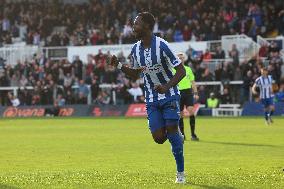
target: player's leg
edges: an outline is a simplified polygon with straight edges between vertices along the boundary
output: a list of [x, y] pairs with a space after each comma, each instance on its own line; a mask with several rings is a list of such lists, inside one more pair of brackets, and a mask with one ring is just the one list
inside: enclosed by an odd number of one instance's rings
[[185, 133], [184, 130], [184, 126], [183, 115], [183, 111], [180, 112], [179, 128], [180, 131], [183, 136], [184, 140], [186, 139]]
[[160, 128], [158, 128], [158, 129], [152, 132], [152, 136], [154, 140], [157, 144], [163, 144], [167, 139], [166, 128], [164, 127]]
[[185, 141], [186, 138], [184, 130], [184, 126], [183, 115], [183, 110], [185, 105], [184, 102], [185, 98], [184, 100], [184, 96], [181, 92], [181, 97], [179, 105], [180, 105], [180, 115], [179, 124], [179, 128], [184, 138]]
[[189, 122], [191, 133], [191, 140], [196, 141], [198, 141], [199, 140], [195, 132], [195, 122], [194, 107], [193, 109], [194, 105], [194, 99], [192, 91], [189, 91], [187, 94], [187, 99], [186, 97], [185, 105], [189, 113]]
[[273, 98], [270, 98], [269, 103], [269, 119], [270, 123], [273, 123], [272, 116], [274, 114], [275, 108], [273, 101]]
[[185, 181], [184, 170], [184, 166], [183, 145], [183, 139], [179, 133], [178, 125], [179, 123], [179, 116], [180, 118], [179, 111], [179, 105], [178, 100], [170, 100], [162, 105], [163, 113], [163, 117], [165, 121], [165, 124], [167, 133], [167, 137], [170, 143], [172, 148], [172, 152], [176, 162], [177, 172], [177, 176], [176, 183], [184, 183]]
[[261, 101], [264, 107], [264, 114], [265, 122], [268, 126], [270, 124], [269, 119], [270, 114], [269, 107], [267, 100], [268, 99], [261, 99]]
[[149, 128], [152, 134], [152, 136], [155, 142], [159, 144], [163, 144], [167, 139], [166, 130], [164, 126], [165, 125], [163, 117], [161, 110], [157, 107], [157, 104], [153, 103], [146, 105], [147, 109], [148, 118], [148, 122]]
[[187, 109], [189, 113], [190, 122], [191, 136], [192, 137], [191, 140], [196, 141], [200, 140], [199, 139], [196, 134], [195, 131], [195, 122], [194, 107], [192, 106], [188, 106]]

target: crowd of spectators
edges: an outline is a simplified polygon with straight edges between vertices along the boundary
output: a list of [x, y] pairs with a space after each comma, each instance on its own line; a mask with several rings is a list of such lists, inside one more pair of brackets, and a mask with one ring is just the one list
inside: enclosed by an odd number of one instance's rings
[[[215, 0], [179, 0], [175, 1], [165, 0], [146, 1], [142, 0], [106, 0], [102, 1], [98, 0], [91, 1], [87, 4], [68, 4], [57, 1], [9, 1], [2, 0], [0, 4], [0, 44], [9, 44], [17, 40], [36, 45], [42, 44], [46, 46], [89, 45], [132, 43], [134, 39], [132, 35], [131, 24], [138, 12], [148, 10], [156, 16], [156, 23], [153, 32], [169, 41], [183, 41], [218, 40], [223, 35], [244, 33], [253, 38], [259, 35], [267, 37], [283, 34], [284, 9], [282, 0], [267, 1], [223, 0], [219, 1]], [[19, 62], [14, 66], [6, 65], [4, 60], [0, 57], [0, 86], [19, 86], [18, 95], [14, 96], [8, 91], [0, 91], [0, 100], [2, 105], [20, 104], [25, 105], [44, 105], [57, 103], [60, 107], [67, 104], [84, 104], [88, 102], [100, 104], [111, 104], [116, 99], [116, 103], [124, 104], [144, 102], [142, 81], [135, 82], [130, 80], [123, 74], [107, 64], [107, 60], [110, 54], [104, 54], [100, 51], [95, 55], [89, 55], [85, 64], [77, 56], [71, 63], [67, 60], [53, 61], [40, 54], [35, 56], [30, 60]], [[187, 62], [192, 68], [196, 77], [196, 81], [221, 81], [225, 87], [221, 93], [218, 87], [209, 87], [199, 86], [200, 103], [205, 104], [212, 90], [221, 103], [242, 103], [249, 100], [250, 88], [260, 73], [260, 66], [266, 65], [275, 82], [274, 86], [275, 90], [283, 91], [282, 82], [284, 75], [284, 65], [280, 53], [280, 48], [276, 42], [262, 44], [258, 55], [249, 59], [241, 59], [238, 47], [234, 45], [229, 49], [223, 50], [219, 44], [213, 49], [208, 49], [204, 52], [196, 51], [190, 47], [186, 50]], [[227, 54], [230, 58], [220, 62], [212, 69], [209, 62], [213, 59], [225, 59]], [[118, 56], [119, 61], [125, 64], [129, 64], [129, 58], [121, 52]], [[227, 85], [234, 80], [243, 80], [243, 87]], [[101, 89], [99, 85], [104, 83], [116, 85], [116, 88]], [[34, 89], [29, 89], [30, 85]], [[112, 97], [116, 93], [116, 98]]]
[[[41, 54], [35, 55], [31, 61], [18, 62], [15, 66], [6, 65], [4, 60], [0, 58], [0, 86], [5, 86], [20, 87], [18, 91], [18, 98], [21, 105], [43, 105], [52, 104], [56, 101], [60, 107], [67, 104], [87, 104], [88, 100], [92, 103], [101, 104], [110, 104], [115, 102], [119, 104], [140, 103], [144, 101], [143, 93], [143, 84], [141, 80], [136, 81], [132, 81], [121, 72], [111, 66], [107, 63], [110, 53], [105, 54], [100, 51], [94, 55], [89, 55], [85, 64], [80, 60], [79, 56], [75, 57], [73, 63], [65, 59], [58, 61], [48, 59]], [[206, 104], [206, 100], [211, 92], [215, 92], [215, 97], [219, 98], [221, 104], [238, 103], [242, 103], [249, 100], [250, 89], [256, 79], [260, 74], [260, 67], [266, 65], [275, 82], [274, 87], [277, 91], [279, 86], [283, 83], [284, 73], [284, 67], [283, 60], [280, 55], [280, 50], [275, 42], [271, 42], [270, 45], [264, 45], [265, 50], [260, 50], [259, 53], [266, 52], [266, 56], [256, 56], [249, 59], [239, 58], [239, 51], [234, 43], [228, 53], [230, 58], [224, 60], [225, 52], [221, 47], [217, 47], [214, 53], [206, 51], [203, 53], [196, 52], [191, 47], [186, 51], [187, 59], [186, 63], [194, 70], [196, 81], [220, 81], [224, 84], [224, 89], [221, 93], [219, 86], [215, 86], [209, 87], [199, 86], [200, 103]], [[9, 105], [11, 102], [8, 91], [0, 91], [2, 105]], [[205, 57], [224, 59], [218, 63], [214, 69], [209, 69], [210, 62]], [[117, 56], [120, 62], [124, 64], [130, 64], [130, 59], [121, 52]], [[228, 84], [231, 81], [243, 81], [242, 86], [238, 85], [233, 86]], [[117, 87], [100, 89], [100, 84], [110, 84]], [[32, 86], [34, 89], [30, 90], [28, 86]]]
[[38, 0], [20, 1], [16, 1], [0, 0], [0, 44], [10, 44], [16, 41], [24, 41], [28, 44], [51, 46], [64, 46], [68, 45], [73, 46], [130, 43], [134, 40], [131, 27], [133, 21], [138, 12], [145, 11], [149, 11], [153, 13], [156, 18], [156, 23], [154, 29], [154, 33], [160, 35], [168, 41], [195, 41], [218, 40], [222, 35], [235, 34], [246, 34], [255, 39], [257, 35], [268, 37], [284, 34], [284, 5], [283, 0], [174, 0], [92, 0], [88, 3], [76, 4], [68, 3], [64, 3], [59, 0], [51, 1]]

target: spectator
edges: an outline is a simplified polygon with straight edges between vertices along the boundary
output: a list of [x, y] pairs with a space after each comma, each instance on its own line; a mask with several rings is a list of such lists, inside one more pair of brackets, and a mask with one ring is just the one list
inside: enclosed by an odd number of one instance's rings
[[18, 98], [11, 93], [8, 93], [8, 97], [12, 106], [15, 107], [19, 106], [20, 104], [20, 102]]
[[79, 57], [80, 56], [76, 56], [74, 62], [72, 64], [74, 68], [74, 70], [75, 76], [79, 78], [79, 80], [82, 80], [83, 76], [82, 78], [83, 70], [83, 64]]
[[93, 79], [92, 81], [91, 88], [91, 92], [93, 101], [96, 102], [99, 94], [100, 92], [99, 84], [98, 84], [96, 79]]
[[252, 86], [254, 82], [253, 75], [251, 70], [248, 70], [246, 76], [244, 78], [243, 82], [242, 91], [241, 102], [244, 102], [248, 100], [249, 98], [249, 94]]
[[139, 102], [141, 103], [141, 96], [142, 96], [144, 95], [142, 90], [137, 83], [132, 83], [132, 89], [131, 87], [128, 91], [132, 97], [133, 99], [133, 101], [134, 103]]
[[214, 92], [210, 93], [210, 97], [208, 98], [206, 102], [206, 106], [209, 108], [217, 108], [219, 105], [219, 100], [216, 98], [214, 93], [212, 93]]
[[221, 96], [221, 100], [220, 98], [222, 104], [231, 104], [232, 102], [232, 98], [229, 92], [229, 89], [228, 88], [224, 88], [223, 93]]
[[279, 90], [275, 95], [275, 101], [278, 102], [284, 102], [284, 78], [282, 78], [281, 81]]
[[79, 96], [80, 94], [83, 95], [85, 97], [87, 97], [89, 93], [89, 89], [87, 85], [85, 84], [84, 80], [80, 80], [80, 82], [78, 88]]
[[66, 101], [63, 96], [62, 94], [58, 94], [58, 96], [56, 100], [56, 102], [57, 102], [59, 107], [64, 106]]
[[77, 100], [77, 104], [87, 104], [87, 98], [83, 92], [79, 92], [79, 94]]
[[104, 91], [101, 91], [98, 96], [97, 100], [98, 104], [105, 105], [106, 105], [110, 104], [110, 100], [111, 100], [109, 95]]
[[214, 55], [213, 56], [214, 59], [225, 59], [225, 54], [224, 50], [222, 50], [221, 46], [218, 46]]
[[203, 55], [203, 61], [205, 62], [209, 62], [212, 58], [212, 56], [210, 52], [209, 53], [209, 49], [206, 49], [205, 53]]
[[236, 46], [236, 44], [234, 44], [232, 45], [232, 49], [233, 50], [229, 51], [229, 56], [233, 59], [233, 63], [234, 67], [240, 66], [239, 65], [239, 52]]

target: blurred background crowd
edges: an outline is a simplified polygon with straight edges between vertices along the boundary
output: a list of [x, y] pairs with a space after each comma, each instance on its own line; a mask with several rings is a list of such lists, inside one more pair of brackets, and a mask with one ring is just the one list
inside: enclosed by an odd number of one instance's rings
[[[155, 34], [161, 36], [170, 42], [193, 41], [220, 40], [222, 35], [245, 34], [255, 39], [258, 34], [264, 37], [273, 37], [284, 33], [284, 9], [282, 0], [265, 1], [257, 0], [253, 1], [239, 0], [178, 0], [174, 1], [166, 0], [96, 0], [81, 4], [65, 4], [58, 1], [47, 2], [43, 1], [15, 1], [1, 0], [0, 5], [0, 46], [13, 43], [24, 42], [30, 44], [48, 46], [70, 46], [113, 44], [131, 43], [135, 41], [132, 35], [131, 24], [136, 14], [144, 10], [150, 10], [156, 16], [156, 23], [154, 29]], [[88, 100], [97, 104], [112, 104], [115, 95], [117, 104], [139, 103], [144, 101], [142, 81], [132, 81], [123, 74], [107, 64], [109, 54], [100, 53], [88, 56], [88, 62], [84, 63], [77, 56], [73, 62], [66, 60], [57, 61], [48, 59], [43, 54], [35, 55], [31, 60], [19, 61], [13, 66], [6, 64], [4, 59], [0, 59], [0, 87], [16, 86], [20, 87], [15, 97], [10, 91], [0, 91], [0, 100], [2, 105], [10, 105], [14, 102], [21, 105], [44, 105], [56, 103], [61, 106], [68, 104], [87, 104]], [[209, 87], [199, 86], [200, 103], [205, 104], [212, 91], [222, 104], [233, 103], [242, 103], [249, 100], [250, 88], [260, 73], [260, 66], [267, 63], [269, 72], [275, 81], [274, 88], [280, 95], [276, 95], [276, 100], [284, 100], [280, 94], [284, 93], [284, 65], [277, 42], [273, 42], [268, 45], [264, 45], [259, 49], [259, 54], [249, 59], [240, 59], [240, 53], [236, 45], [232, 45], [231, 49], [223, 49], [219, 46], [212, 51], [207, 50], [203, 53], [197, 52], [189, 46], [185, 51], [187, 56], [186, 64], [192, 67], [196, 77], [196, 81], [220, 81], [225, 85], [224, 90], [220, 92], [217, 87]], [[129, 57], [121, 52], [117, 55], [121, 63], [131, 65]], [[209, 69], [208, 65], [210, 61], [215, 59], [222, 59], [214, 69]], [[243, 81], [243, 85], [234, 87], [228, 85], [230, 81]], [[99, 84], [111, 84], [115, 87], [101, 89]], [[225, 60], [225, 53], [229, 55], [230, 60]], [[34, 89], [29, 89], [30, 85]]]
[[138, 12], [148, 10], [156, 16], [156, 23], [154, 29], [154, 33], [158, 34], [170, 42], [175, 41], [195, 41], [218, 40], [223, 35], [246, 34], [254, 39], [259, 35], [266, 37], [271, 37], [284, 34], [284, 9], [282, 0], [174, 0], [92, 0], [87, 3], [77, 4], [65, 3], [56, 0], [50, 1], [18, 1], [0, 0], [0, 7], [0, 44], [10, 44], [16, 41], [24, 41], [28, 44], [41, 44], [47, 46], [68, 46], [111, 44], [131, 43], [135, 40], [131, 34], [131, 25]]

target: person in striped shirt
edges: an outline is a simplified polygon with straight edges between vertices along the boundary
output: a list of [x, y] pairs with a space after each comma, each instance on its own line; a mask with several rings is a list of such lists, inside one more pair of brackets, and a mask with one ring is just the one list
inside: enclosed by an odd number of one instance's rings
[[273, 80], [271, 75], [268, 75], [268, 71], [266, 67], [262, 67], [264, 68], [261, 68], [261, 76], [256, 79], [252, 89], [253, 94], [258, 94], [256, 90], [257, 86], [259, 88], [260, 94], [261, 103], [264, 105], [265, 119], [267, 125], [273, 123], [272, 118], [272, 117], [274, 110], [273, 96], [274, 96], [272, 89], [272, 84]]
[[[177, 172], [176, 177], [176, 183], [185, 183], [183, 147], [183, 138], [178, 128], [180, 116], [179, 102], [180, 96], [177, 85], [185, 75], [185, 70], [180, 60], [173, 52], [169, 46], [168, 42], [161, 38], [153, 35], [153, 29], [155, 22], [154, 16], [148, 12], [142, 12], [135, 18], [133, 28], [133, 33], [139, 41], [133, 45], [133, 47], [131, 51], [132, 67], [128, 67], [119, 62], [114, 54], [111, 58], [111, 64], [119, 69], [133, 79], [138, 79], [142, 74], [144, 82], [145, 97], [148, 119], [148, 124], [154, 141], [159, 144], [163, 144], [167, 139], [170, 142], [173, 155], [176, 161]], [[172, 67], [177, 71], [174, 75], [172, 72]]]

